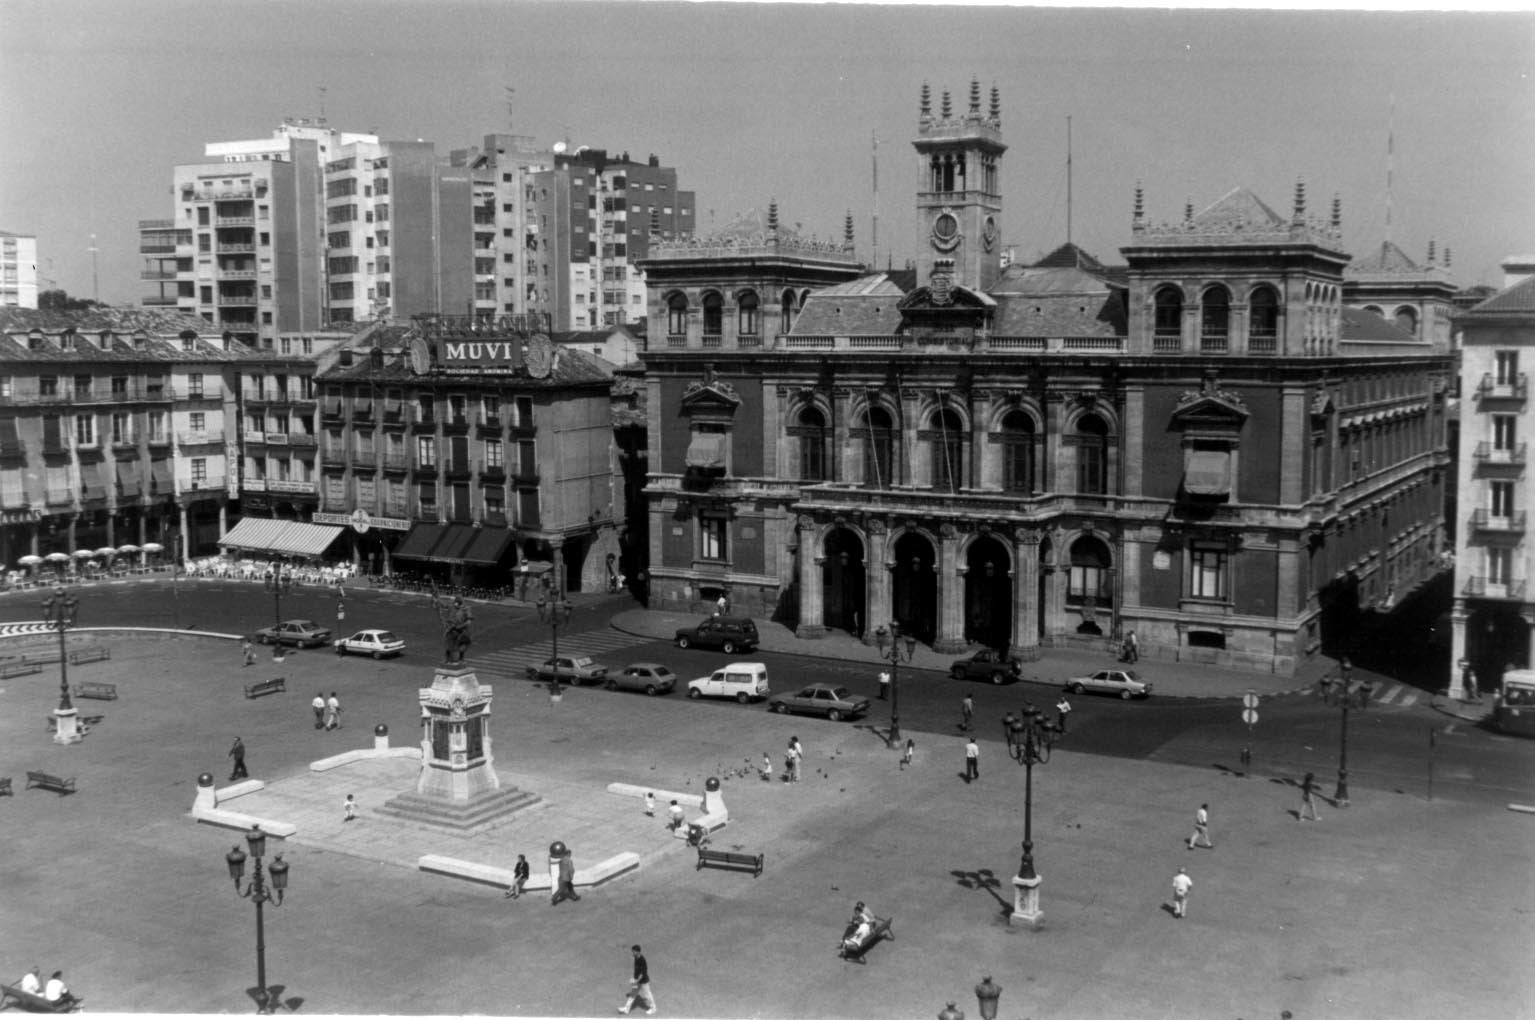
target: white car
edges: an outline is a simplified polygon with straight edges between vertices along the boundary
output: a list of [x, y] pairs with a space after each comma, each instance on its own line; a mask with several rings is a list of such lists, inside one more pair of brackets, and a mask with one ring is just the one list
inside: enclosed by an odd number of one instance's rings
[[698, 678], [689, 682], [687, 691], [690, 698], [697, 699], [704, 696], [733, 698], [741, 703], [768, 697], [770, 693], [767, 665], [755, 662], [732, 663], [708, 676]]
[[1064, 686], [1070, 693], [1080, 694], [1086, 691], [1115, 694], [1127, 700], [1133, 697], [1148, 697], [1152, 691], [1152, 684], [1141, 680], [1133, 670], [1107, 669], [1097, 671], [1091, 674], [1068, 679]]
[[334, 644], [337, 655], [356, 654], [369, 655], [376, 660], [388, 656], [400, 655], [404, 650], [405, 642], [390, 631], [373, 629], [359, 631], [348, 637], [337, 639]]

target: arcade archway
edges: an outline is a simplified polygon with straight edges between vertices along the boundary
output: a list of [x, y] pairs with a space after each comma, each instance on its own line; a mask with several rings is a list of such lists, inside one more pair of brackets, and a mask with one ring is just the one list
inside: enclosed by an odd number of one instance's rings
[[848, 528], [835, 528], [827, 534], [824, 545], [825, 557], [822, 569], [824, 623], [829, 628], [836, 628], [861, 637], [868, 622], [865, 601], [865, 555], [863, 541]]
[[1010, 644], [1013, 612], [1012, 580], [1010, 572], [1010, 558], [1002, 544], [993, 537], [985, 536], [971, 543], [966, 555], [965, 608], [965, 640], [995, 648], [1005, 648]]
[[892, 613], [904, 632], [915, 635], [922, 642], [931, 643], [936, 636], [937, 601], [936, 551], [930, 540], [919, 533], [907, 532], [896, 541], [893, 552], [895, 565], [892, 571]]

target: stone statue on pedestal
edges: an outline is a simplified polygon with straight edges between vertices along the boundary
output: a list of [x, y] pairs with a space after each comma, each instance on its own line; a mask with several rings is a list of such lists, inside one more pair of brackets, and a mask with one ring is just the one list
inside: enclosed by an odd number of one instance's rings
[[462, 597], [455, 596], [451, 603], [444, 598], [439, 597], [434, 593], [433, 602], [443, 626], [444, 664], [462, 664], [472, 639], [470, 632], [472, 613]]

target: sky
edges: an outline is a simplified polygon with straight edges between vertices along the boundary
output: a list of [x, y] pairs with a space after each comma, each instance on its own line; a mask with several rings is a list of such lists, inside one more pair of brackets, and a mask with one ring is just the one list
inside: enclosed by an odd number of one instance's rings
[[1535, 249], [1535, 12], [1077, 8], [475, 0], [0, 0], [0, 230], [37, 236], [42, 285], [122, 305], [142, 298], [137, 221], [172, 216], [172, 167], [201, 161], [205, 142], [269, 137], [285, 116], [325, 116], [333, 128], [435, 142], [440, 155], [501, 131], [661, 159], [696, 196], [700, 233], [777, 198], [781, 221], [839, 240], [849, 211], [864, 259], [899, 266], [914, 253], [918, 164], [912, 145], [923, 81], [965, 108], [972, 77], [1002, 94], [1004, 241], [1028, 260], [1068, 240], [1068, 117], [1071, 137], [1070, 239], [1106, 263], [1121, 262], [1138, 181], [1151, 220], [1175, 220], [1243, 185], [1286, 216], [1299, 178], [1317, 217], [1341, 198], [1345, 249], [1361, 257], [1389, 238], [1421, 263], [1432, 239], [1458, 285], [1501, 284], [1500, 260]]

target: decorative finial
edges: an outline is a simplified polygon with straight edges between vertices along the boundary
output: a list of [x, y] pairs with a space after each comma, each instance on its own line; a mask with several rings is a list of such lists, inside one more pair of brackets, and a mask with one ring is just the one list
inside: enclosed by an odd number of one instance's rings
[[923, 118], [931, 117], [931, 104], [930, 85], [925, 80], [922, 86], [919, 110], [919, 115]]
[[940, 117], [945, 120], [950, 118], [952, 114], [952, 108], [949, 90], [945, 89], [941, 95]]
[[1341, 197], [1335, 193], [1332, 203], [1330, 226], [1336, 231], [1341, 229]]
[[1305, 184], [1303, 178], [1297, 178], [1294, 195], [1294, 205], [1293, 218], [1296, 223], [1304, 222], [1305, 210]]
[[1144, 214], [1143, 193], [1142, 182], [1138, 180], [1135, 187], [1134, 196], [1133, 219], [1138, 222], [1143, 219]]
[[844, 248], [851, 250], [854, 244], [854, 224], [853, 215], [850, 209], [846, 213], [844, 227]]
[[1434, 264], [1436, 259], [1435, 240], [1431, 238], [1428, 244], [1427, 261], [1430, 266]]
[[980, 104], [981, 96], [980, 87], [977, 79], [973, 76], [970, 85], [970, 108], [969, 112], [974, 115], [979, 115], [980, 111]]
[[990, 118], [995, 122], [1000, 123], [1000, 93], [996, 84], [992, 84], [990, 94]]
[[779, 227], [778, 212], [778, 208], [775, 197], [770, 200], [768, 212], [767, 227], [770, 232], [776, 233]]
[[1447, 245], [1444, 254], [1444, 263], [1445, 268], [1449, 268], [1451, 264], [1451, 259], [1452, 251], [1451, 247]]
[[1193, 217], [1193, 206], [1191, 200], [1187, 200], [1185, 207], [1185, 222], [1191, 222]]

